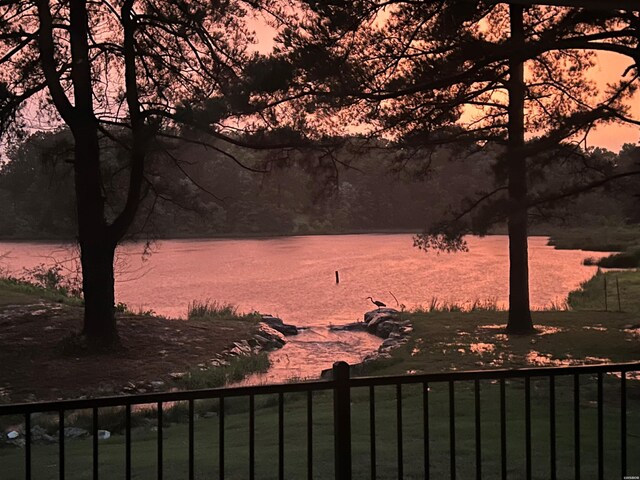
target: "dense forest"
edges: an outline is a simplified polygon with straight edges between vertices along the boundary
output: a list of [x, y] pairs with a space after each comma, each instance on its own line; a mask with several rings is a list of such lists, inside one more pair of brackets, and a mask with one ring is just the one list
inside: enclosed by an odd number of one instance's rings
[[[145, 180], [145, 198], [130, 234], [135, 238], [159, 238], [203, 236], [335, 233], [375, 231], [421, 231], [463, 210], [484, 192], [491, 190], [496, 180], [492, 171], [495, 154], [482, 149], [440, 148], [429, 153], [397, 151], [388, 145], [374, 145], [355, 138], [344, 140], [330, 151], [300, 150], [292, 151], [236, 152], [233, 158], [215, 151], [214, 146], [187, 144], [164, 145], [150, 159]], [[77, 232], [73, 185], [72, 147], [69, 132], [38, 132], [11, 150], [0, 172], [0, 236], [5, 239], [73, 239]], [[544, 208], [534, 208], [530, 212], [534, 233], [543, 233], [549, 225], [586, 226], [618, 225], [640, 221], [635, 204], [639, 190], [636, 177], [630, 177]], [[579, 172], [589, 171], [614, 173], [631, 167], [639, 148], [626, 144], [618, 155], [598, 148], [579, 156], [579, 170], [575, 160], [551, 163], [539, 160], [531, 175], [532, 191], [558, 192]], [[104, 196], [123, 203], [127, 180], [122, 152], [104, 149]], [[498, 232], [502, 226], [500, 218], [485, 219], [488, 213], [479, 208], [472, 211], [467, 220], [472, 231], [482, 231], [490, 225]], [[106, 213], [119, 211], [121, 204], [109, 204]]]

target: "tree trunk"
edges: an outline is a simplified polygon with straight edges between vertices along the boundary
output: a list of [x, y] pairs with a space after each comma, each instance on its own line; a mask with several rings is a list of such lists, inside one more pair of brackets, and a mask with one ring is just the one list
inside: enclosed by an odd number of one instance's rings
[[83, 291], [85, 304], [83, 333], [88, 343], [101, 348], [108, 348], [118, 342], [115, 319], [114, 276], [113, 262], [116, 244], [108, 233], [104, 212], [104, 200], [102, 193], [100, 166], [100, 152], [96, 128], [92, 121], [74, 131], [75, 139], [75, 186], [77, 206], [78, 230], [78, 237], [81, 253], [81, 262], [83, 277]]
[[509, 71], [508, 144], [507, 149], [509, 209], [508, 224], [510, 269], [509, 278], [509, 309], [507, 329], [508, 333], [530, 333], [534, 331], [530, 310], [529, 295], [527, 215], [526, 199], [527, 201], [526, 159], [523, 153], [524, 141], [524, 110], [525, 90], [523, 61], [517, 56], [524, 48], [523, 6], [510, 5], [511, 40], [513, 52], [509, 62]]
[[85, 304], [83, 334], [89, 343], [101, 347], [108, 348], [118, 343], [118, 337], [115, 318], [114, 271], [113, 265], [115, 246], [109, 245], [105, 240], [96, 244], [81, 243], [81, 259], [83, 275], [83, 288]]

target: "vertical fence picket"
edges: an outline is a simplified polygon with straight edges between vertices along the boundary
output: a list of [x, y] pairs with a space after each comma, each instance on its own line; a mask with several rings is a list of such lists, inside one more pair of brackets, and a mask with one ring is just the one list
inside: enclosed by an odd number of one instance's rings
[[308, 389], [307, 394], [307, 476], [308, 480], [313, 480], [313, 391]]
[[555, 393], [555, 378], [552, 374], [549, 378], [549, 408], [550, 430], [550, 473], [551, 480], [557, 480], [556, 440], [556, 416]]
[[60, 480], [65, 480], [65, 431], [64, 433], [65, 425], [64, 410], [60, 410], [58, 413], [58, 422], [59, 444], [59, 476]]
[[98, 480], [99, 474], [98, 442], [99, 439], [98, 434], [99, 429], [98, 420], [98, 409], [94, 407], [92, 413], [92, 422], [93, 456], [93, 480]]
[[402, 410], [402, 388], [401, 384], [396, 384], [396, 413], [397, 435], [397, 462], [398, 480], [402, 480], [404, 476], [403, 440]]
[[581, 475], [580, 460], [580, 388], [580, 382], [578, 374], [574, 374], [574, 472], [575, 470], [574, 476], [575, 480], [579, 480]]
[[376, 433], [375, 410], [375, 387], [370, 385], [369, 390], [369, 412], [370, 434], [370, 461], [371, 479], [374, 480], [377, 478], [377, 470], [376, 447]]
[[506, 441], [507, 437], [506, 432], [506, 392], [505, 379], [501, 377], [500, 382], [500, 432], [501, 442], [500, 440], [501, 448], [501, 476], [502, 480], [507, 480], [507, 454]]
[[430, 459], [429, 436], [429, 396], [428, 398], [429, 390], [429, 385], [426, 381], [423, 384], [423, 416], [424, 460], [424, 472], [425, 480], [430, 480]]
[[132, 476], [131, 449], [131, 405], [127, 404], [125, 408], [125, 480], [131, 480]]
[[284, 398], [282, 393], [279, 393], [278, 398], [278, 454], [279, 476], [279, 480], [284, 480], [284, 413]]
[[456, 446], [455, 423], [455, 395], [454, 382], [449, 380], [449, 424], [450, 446], [450, 476], [452, 480], [455, 480], [456, 476]]
[[224, 480], [225, 476], [225, 409], [225, 399], [222, 395], [219, 399], [219, 476], [220, 480]]
[[530, 377], [525, 377], [525, 454], [526, 458], [525, 462], [526, 476], [526, 480], [531, 480], [532, 476], [532, 455], [531, 422], [531, 392]]
[[627, 476], [627, 414], [626, 373], [624, 370], [621, 374], [620, 392], [621, 400], [621, 416], [620, 420], [621, 424], [620, 426], [621, 438], [621, 472], [622, 476]]
[[482, 476], [482, 457], [481, 434], [480, 388], [479, 380], [475, 379], [474, 383], [475, 417], [475, 433], [476, 467], [476, 479], [481, 480]]
[[25, 480], [31, 480], [32, 476], [31, 467], [31, 414], [27, 413], [25, 416]]
[[603, 378], [602, 373], [598, 373], [597, 378], [597, 438], [598, 460], [598, 476], [599, 480], [604, 480], [604, 442], [603, 407]]
[[158, 401], [157, 406], [157, 476], [158, 480], [163, 480], [163, 403]]
[[195, 458], [194, 451], [195, 447], [194, 442], [195, 442], [194, 421], [195, 409], [194, 400], [190, 399], [188, 402], [188, 470], [189, 480], [194, 480], [195, 476]]
[[250, 395], [249, 398], [249, 476], [250, 480], [254, 480], [255, 476], [255, 400], [254, 395]]

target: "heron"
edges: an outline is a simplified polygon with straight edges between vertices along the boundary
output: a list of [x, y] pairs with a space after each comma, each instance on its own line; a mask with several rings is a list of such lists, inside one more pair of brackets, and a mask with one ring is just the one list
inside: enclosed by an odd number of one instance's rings
[[382, 307], [386, 307], [386, 304], [380, 301], [376, 300], [375, 300], [370, 296], [366, 298], [369, 299], [370, 299], [372, 303], [378, 307], [379, 310]]

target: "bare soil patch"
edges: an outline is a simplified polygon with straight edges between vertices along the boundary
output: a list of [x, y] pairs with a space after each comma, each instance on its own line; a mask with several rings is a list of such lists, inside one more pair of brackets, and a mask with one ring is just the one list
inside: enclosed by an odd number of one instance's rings
[[120, 392], [130, 382], [163, 381], [170, 386], [172, 373], [183, 372], [200, 364], [206, 364], [235, 341], [250, 338], [256, 331], [256, 322], [236, 318], [205, 321], [172, 320], [150, 316], [119, 315], [117, 320], [122, 346], [119, 350], [111, 353], [64, 354], [61, 346], [65, 338], [81, 330], [83, 310], [79, 307], [41, 301], [34, 303], [0, 304], [0, 400], [15, 402], [108, 395]]

